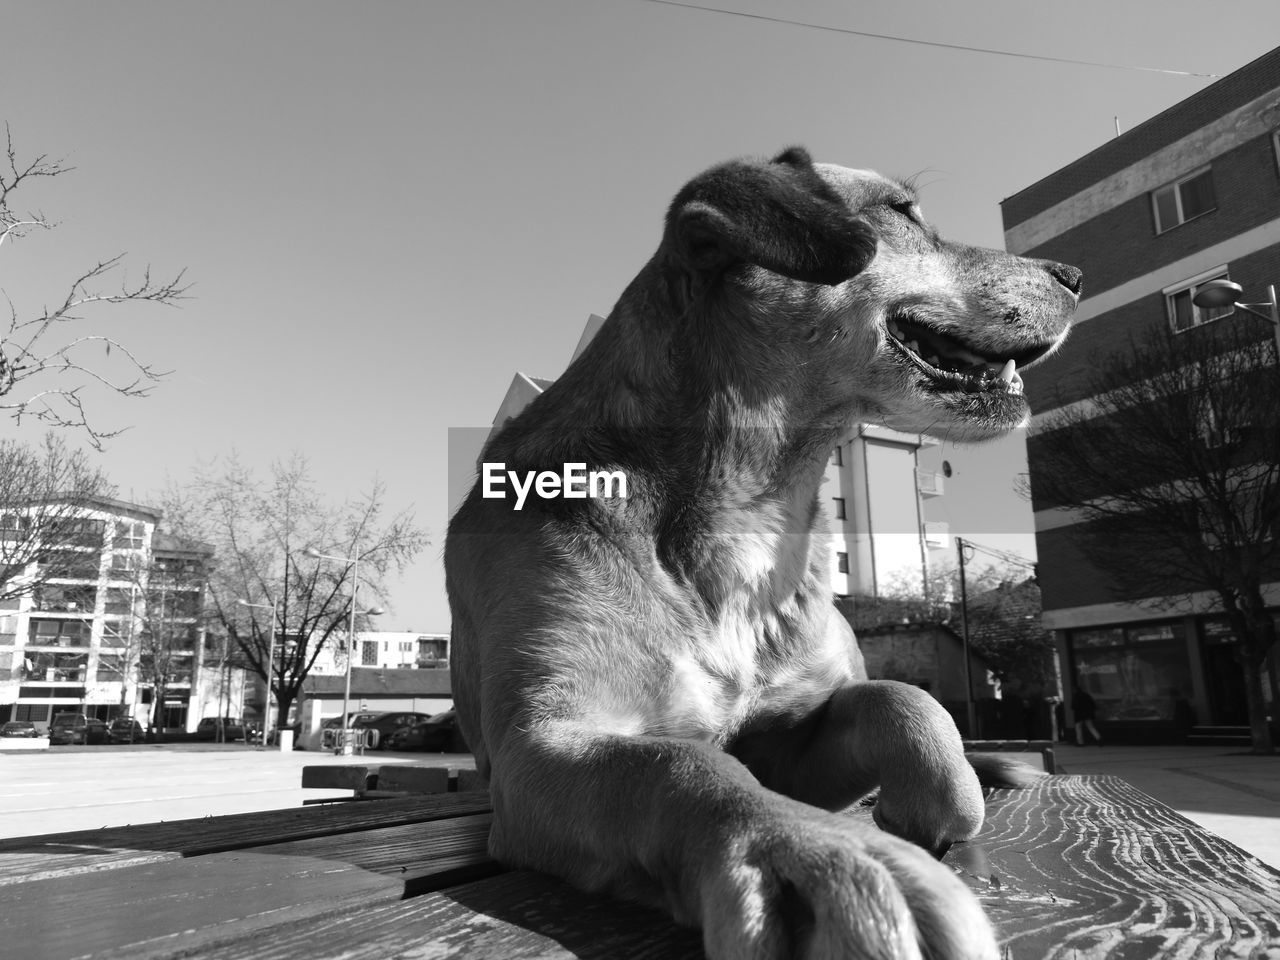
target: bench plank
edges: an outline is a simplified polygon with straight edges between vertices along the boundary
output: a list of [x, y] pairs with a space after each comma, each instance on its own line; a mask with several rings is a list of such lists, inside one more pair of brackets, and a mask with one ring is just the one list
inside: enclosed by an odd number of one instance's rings
[[417, 823], [345, 834], [276, 843], [248, 848], [250, 852], [276, 856], [301, 856], [346, 864], [389, 876], [401, 883], [405, 897], [500, 873], [504, 869], [487, 855], [487, 841], [493, 818], [491, 814], [474, 814], [445, 820]]
[[543, 960], [705, 960], [699, 931], [674, 926], [664, 915], [644, 907], [584, 893], [544, 874], [518, 871], [396, 903], [379, 902], [315, 916], [284, 918], [267, 933], [200, 930], [178, 942], [141, 944], [117, 956], [131, 960], [171, 960], [198, 955], [202, 960], [292, 960], [340, 956], [345, 960], [384, 960], [393, 957]]
[[990, 796], [988, 822], [977, 841], [954, 846], [944, 861], [955, 868], [982, 900], [1011, 957], [1216, 958], [1226, 956], [1265, 956], [1280, 943], [1280, 873], [1117, 778], [1098, 776], [1049, 777], [1026, 791], [998, 790]]
[[282, 810], [163, 822], [159, 823], [0, 840], [0, 885], [45, 877], [62, 876], [244, 848], [267, 843], [337, 835], [411, 823], [421, 823], [491, 812], [488, 793], [470, 792], [411, 796], [359, 804], [290, 808]]
[[0, 887], [0, 939], [6, 956], [49, 959], [108, 955], [137, 956], [148, 947], [183, 952], [192, 943], [230, 929], [243, 937], [279, 923], [282, 918], [317, 918], [357, 903], [368, 904], [399, 901], [404, 886], [395, 879], [354, 867], [306, 857], [281, 858], [252, 853], [222, 853], [196, 858], [122, 867], [105, 876], [95, 873], [37, 880]]

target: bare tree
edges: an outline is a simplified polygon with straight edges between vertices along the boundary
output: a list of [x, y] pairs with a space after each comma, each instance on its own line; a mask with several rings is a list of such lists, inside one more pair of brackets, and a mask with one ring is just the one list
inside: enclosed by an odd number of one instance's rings
[[[77, 429], [97, 448], [122, 431], [103, 429], [92, 424], [85, 406], [87, 388], [103, 389], [127, 397], [144, 397], [167, 373], [140, 359], [115, 338], [87, 331], [86, 314], [102, 305], [150, 302], [172, 305], [185, 296], [182, 272], [167, 282], [153, 280], [148, 267], [139, 279], [109, 289], [104, 284], [123, 261], [120, 255], [99, 261], [70, 281], [59, 301], [29, 314], [23, 313], [9, 300], [9, 320], [0, 340], [0, 408], [19, 423], [28, 417], [53, 427]], [[6, 163], [0, 169], [0, 248], [55, 226], [42, 212], [20, 212], [12, 205], [15, 193], [36, 181], [63, 175], [74, 169], [44, 154], [20, 162], [6, 124]]]
[[890, 582], [882, 598], [854, 597], [854, 631], [891, 623], [943, 623], [962, 634], [966, 617], [972, 647], [998, 679], [1025, 692], [1038, 691], [1052, 696], [1057, 690], [1055, 648], [1051, 634], [1040, 627], [1040, 593], [1029, 562], [1003, 562], [967, 568], [967, 609], [962, 613], [960, 606], [959, 571], [955, 564], [931, 566], [924, 587], [909, 577]]
[[51, 579], [86, 576], [94, 580], [105, 534], [105, 524], [90, 517], [90, 507], [96, 499], [113, 496], [114, 490], [102, 473], [89, 463], [83, 452], [69, 450], [61, 439], [49, 432], [39, 449], [12, 439], [0, 439], [0, 602], [10, 602], [45, 588]]
[[1115, 583], [1117, 599], [1140, 598], [1159, 609], [1208, 613], [1212, 605], [1195, 601], [1196, 594], [1212, 596], [1231, 626], [1244, 681], [1254, 753], [1274, 752], [1266, 715], [1261, 671], [1278, 633], [1263, 596], [1263, 585], [1280, 579], [1280, 434], [1274, 419], [1280, 404], [1280, 375], [1269, 340], [1258, 340], [1254, 329], [1236, 320], [1175, 334], [1162, 329], [1130, 343], [1127, 350], [1093, 360], [1092, 404], [1063, 408], [1032, 436], [1034, 470], [1029, 481], [1036, 508], [1063, 507], [1080, 512], [1077, 540], [1086, 558]]
[[340, 505], [325, 502], [315, 487], [307, 460], [298, 455], [272, 465], [270, 478], [263, 484], [233, 456], [223, 467], [202, 464], [188, 488], [171, 487], [163, 499], [170, 529], [212, 544], [216, 551], [210, 583], [210, 612], [258, 676], [269, 680], [277, 705], [276, 729], [287, 722], [289, 710], [317, 659], [341, 637], [345, 643], [352, 601], [352, 567], [315, 561], [304, 554], [309, 547], [326, 554], [359, 559], [358, 611], [377, 603], [386, 605], [385, 584], [389, 572], [402, 570], [428, 543], [426, 532], [417, 526], [410, 511], [385, 518], [385, 487], [376, 480], [368, 494]]

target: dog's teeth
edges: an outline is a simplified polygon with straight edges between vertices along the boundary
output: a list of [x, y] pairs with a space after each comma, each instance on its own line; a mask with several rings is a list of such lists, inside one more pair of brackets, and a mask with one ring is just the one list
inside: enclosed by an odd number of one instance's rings
[[1004, 365], [998, 375], [999, 379], [1004, 381], [1009, 384], [1016, 375], [1016, 361], [1010, 358]]

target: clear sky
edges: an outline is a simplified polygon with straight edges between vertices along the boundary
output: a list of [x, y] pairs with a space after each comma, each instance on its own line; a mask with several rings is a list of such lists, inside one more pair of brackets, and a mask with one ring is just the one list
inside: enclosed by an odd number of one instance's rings
[[[167, 481], [233, 449], [263, 474], [272, 458], [301, 450], [332, 499], [356, 494], [381, 476], [393, 508], [413, 507], [434, 541], [394, 592], [383, 629], [447, 630], [440, 554], [448, 511], [447, 428], [488, 426], [514, 371], [557, 377], [570, 356], [589, 313], [605, 313], [657, 244], [666, 203], [686, 179], [713, 162], [804, 143], [817, 158], [920, 179], [925, 213], [950, 237], [1001, 247], [999, 201], [1105, 141], [1212, 82], [1201, 78], [966, 52], [770, 22], [760, 16], [1043, 57], [1224, 75], [1266, 51], [1280, 39], [1280, 2], [1241, 0], [1212, 6], [1180, 0], [973, 0], [718, 0], [710, 5], [757, 16], [729, 16], [640, 0], [420, 0], [414, 3], [3, 2], [0, 107], [20, 153], [64, 156], [76, 172], [34, 188], [25, 200], [61, 222], [57, 231], [0, 251], [0, 286], [24, 313], [64, 296], [66, 280], [102, 257], [125, 251], [133, 275], [149, 264], [161, 276], [186, 268], [194, 297], [177, 310], [141, 307], [109, 313], [113, 332], [149, 361], [175, 372], [149, 399], [124, 403], [102, 397], [93, 411], [104, 426], [133, 425], [101, 458], [122, 496], [144, 502]], [[1021, 465], [1015, 446], [963, 458], [945, 501], [954, 528], [1030, 533], [1030, 514], [1003, 495]]]

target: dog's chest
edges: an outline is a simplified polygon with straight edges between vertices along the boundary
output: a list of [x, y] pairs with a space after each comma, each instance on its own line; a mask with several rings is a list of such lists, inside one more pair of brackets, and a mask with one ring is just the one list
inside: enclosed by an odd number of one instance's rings
[[772, 709], [777, 698], [820, 699], [847, 671], [848, 653], [827, 625], [832, 612], [825, 541], [812, 534], [816, 517], [811, 494], [802, 493], [787, 501], [735, 503], [732, 495], [726, 496], [712, 536], [703, 537], [700, 562], [693, 580], [703, 613], [690, 643], [669, 660], [661, 691], [650, 717], [653, 732], [699, 739], [722, 740], [749, 719], [755, 710]]
[[748, 567], [762, 572], [754, 584], [741, 582], [683, 649], [671, 659], [651, 719], [657, 725], [653, 732], [696, 739], [723, 741], [751, 719], [756, 712], [787, 712], [787, 704], [814, 705], [848, 677], [849, 657], [844, 635], [831, 629], [830, 617], [834, 615], [828, 592], [815, 588], [812, 573], [794, 582], [769, 576], [777, 570]]

